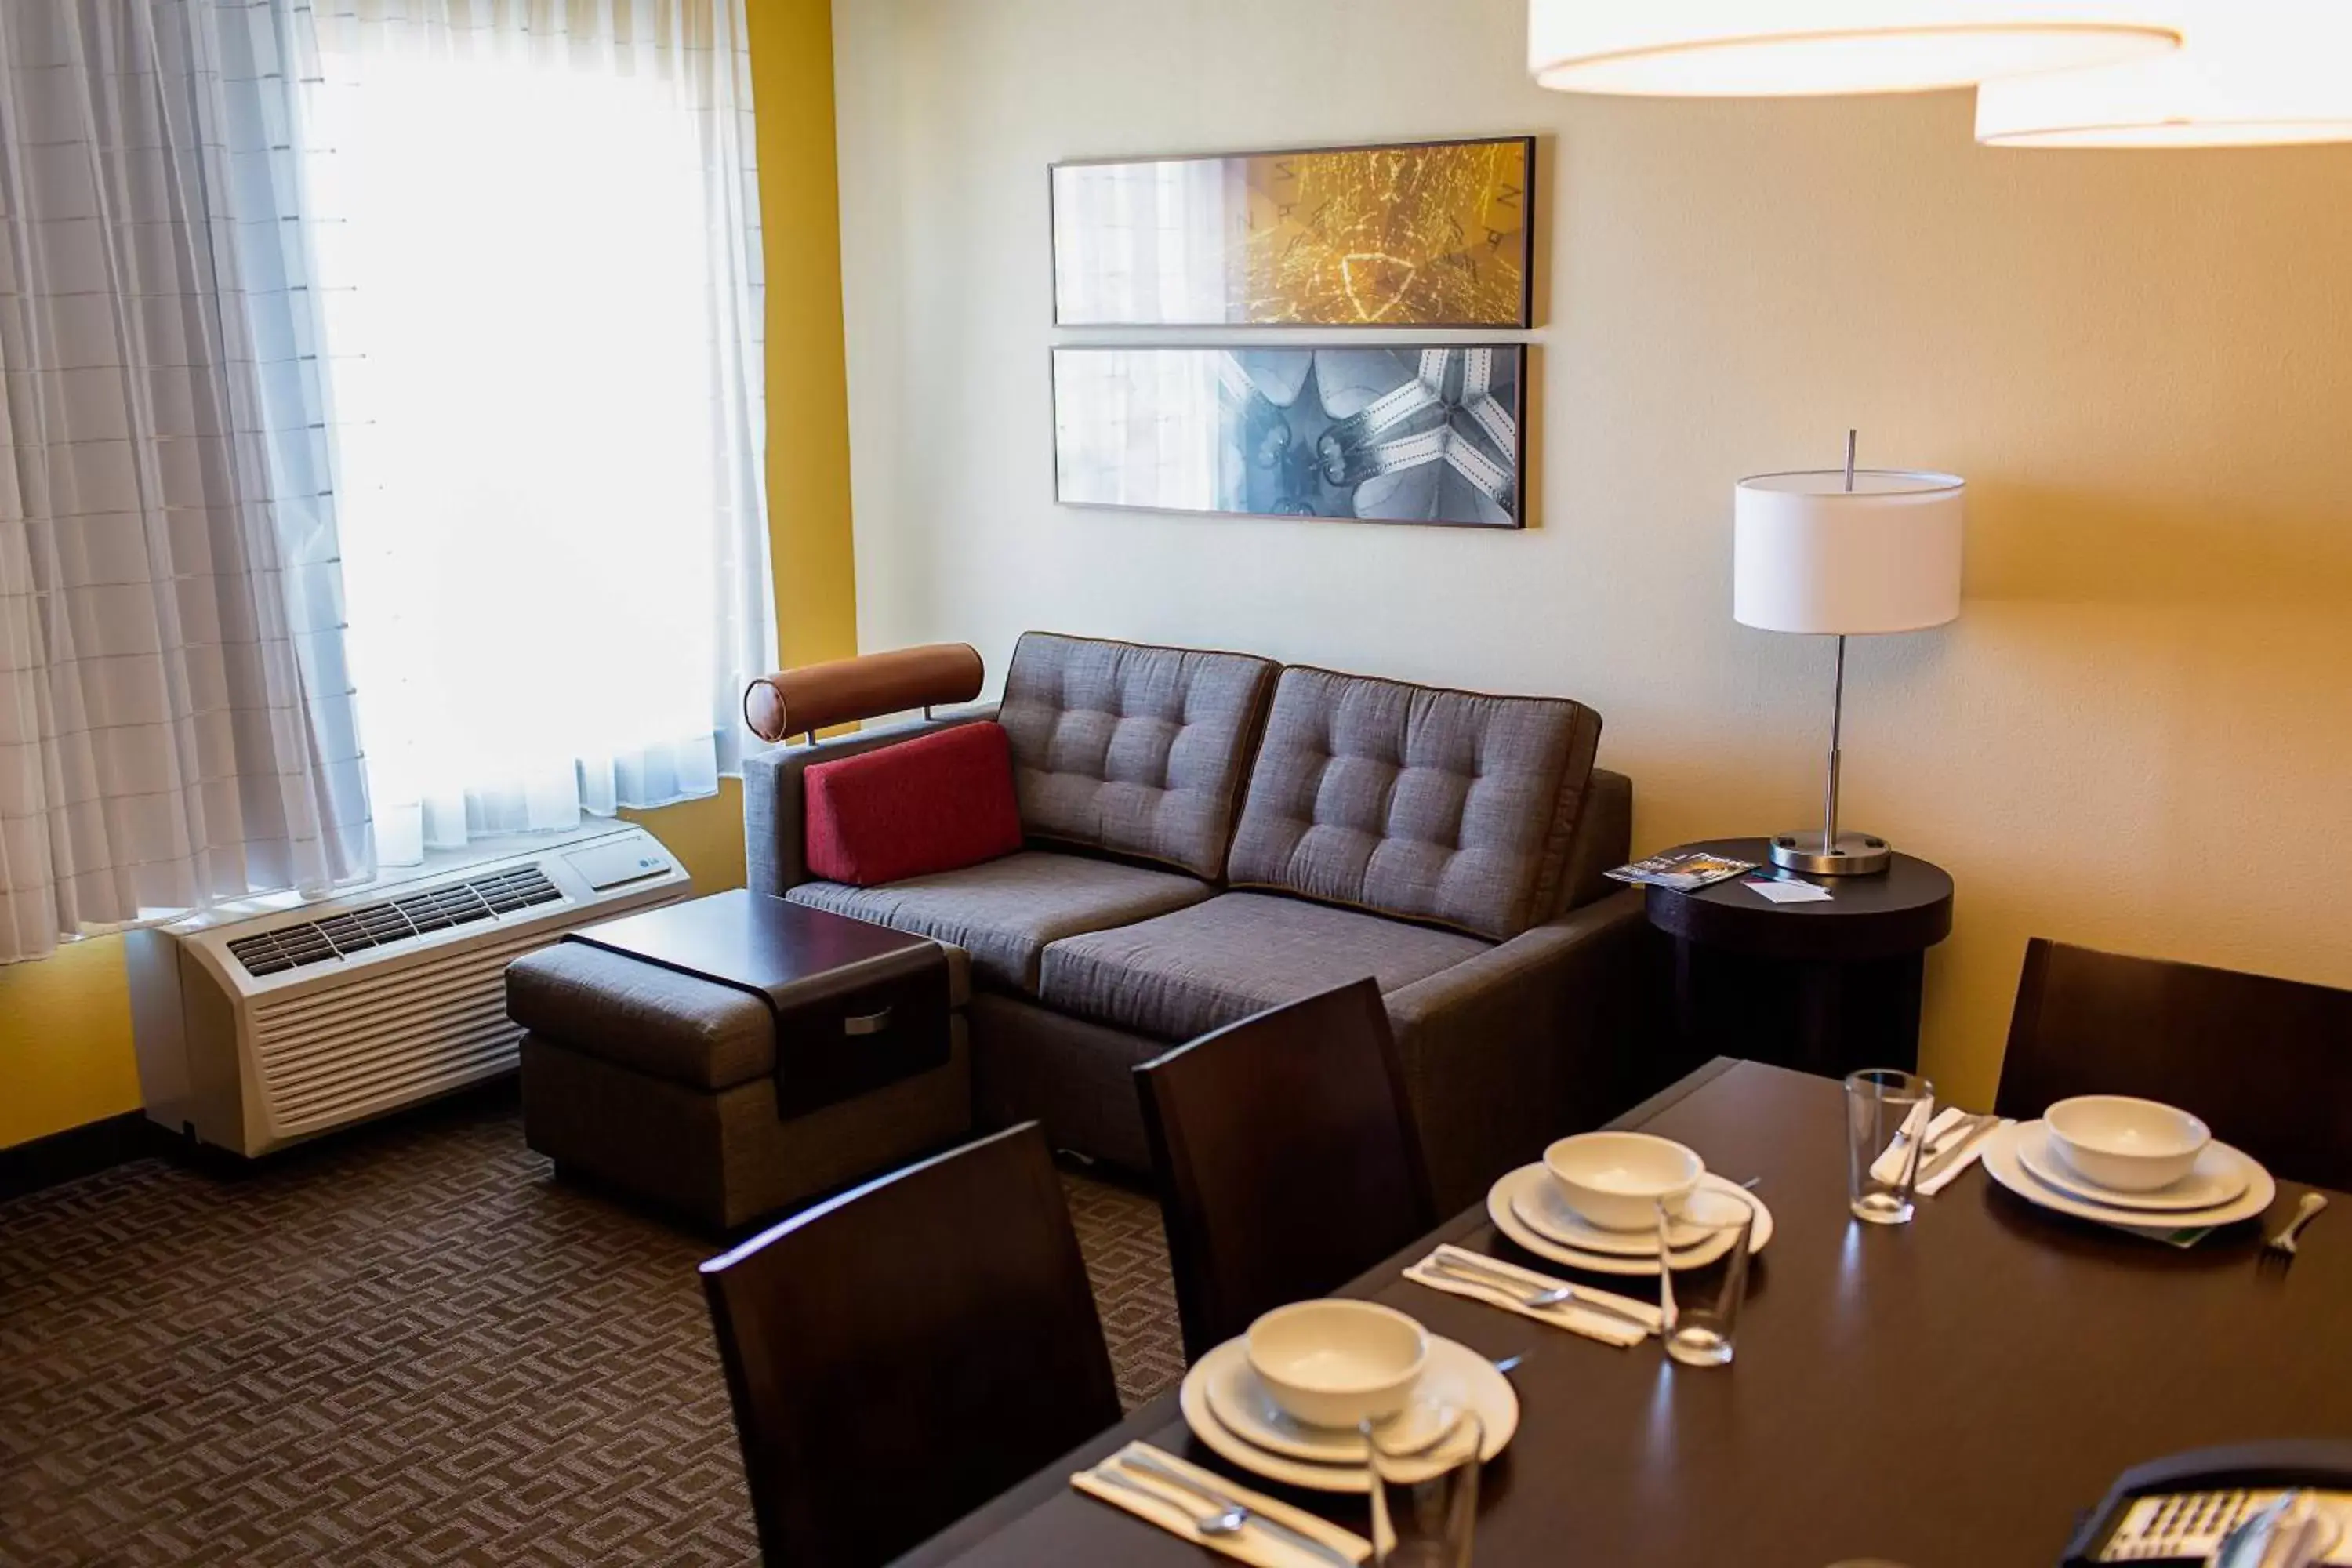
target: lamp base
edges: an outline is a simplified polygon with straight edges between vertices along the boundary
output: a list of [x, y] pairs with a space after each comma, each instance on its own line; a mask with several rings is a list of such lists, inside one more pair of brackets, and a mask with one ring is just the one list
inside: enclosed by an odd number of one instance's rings
[[1777, 867], [1817, 876], [1848, 876], [1883, 874], [1890, 868], [1892, 851], [1886, 840], [1868, 834], [1841, 833], [1826, 849], [1821, 831], [1776, 835], [1770, 843], [1770, 858]]

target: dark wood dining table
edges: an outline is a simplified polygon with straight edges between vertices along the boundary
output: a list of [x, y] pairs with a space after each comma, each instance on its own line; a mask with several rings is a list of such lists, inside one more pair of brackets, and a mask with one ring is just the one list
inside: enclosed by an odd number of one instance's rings
[[[2184, 1449], [2253, 1439], [2352, 1436], [2352, 1204], [2315, 1222], [2291, 1268], [2258, 1262], [2263, 1242], [2309, 1189], [2284, 1179], [2271, 1213], [2181, 1250], [2036, 1208], [1973, 1167], [1899, 1228], [1859, 1225], [1847, 1217], [1843, 1094], [1840, 1083], [1749, 1062], [1717, 1059], [1612, 1123], [1678, 1139], [1735, 1181], [1757, 1174], [1777, 1232], [1755, 1262], [1731, 1367], [1691, 1370], [1669, 1362], [1654, 1339], [1623, 1351], [1403, 1280], [1399, 1271], [1439, 1239], [1560, 1272], [1519, 1252], [1475, 1206], [1339, 1292], [1388, 1303], [1489, 1357], [1527, 1354], [1511, 1374], [1523, 1409], [1517, 1437], [1485, 1473], [1475, 1556], [1481, 1568], [1587, 1563], [1612, 1568], [1819, 1568], [1849, 1558], [1881, 1558], [1919, 1568], [2047, 1568], [2125, 1468]], [[1181, 1564], [1223, 1560], [1070, 1489], [1071, 1473], [1141, 1438], [1362, 1531], [1364, 1500], [1282, 1489], [1250, 1479], [1191, 1439], [1171, 1393], [900, 1559], [920, 1565]]]

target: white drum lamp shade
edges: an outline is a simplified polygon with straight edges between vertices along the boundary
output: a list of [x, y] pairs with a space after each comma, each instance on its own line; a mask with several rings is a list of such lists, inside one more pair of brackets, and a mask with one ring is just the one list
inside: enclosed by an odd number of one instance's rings
[[1855, 473], [1850, 493], [1842, 471], [1765, 475], [1741, 481], [1737, 493], [1735, 519], [1735, 617], [1740, 624], [1777, 632], [1866, 636], [1924, 629], [1952, 621], [1959, 612], [1965, 485], [1952, 475], [1866, 470]]
[[1539, 85], [1567, 91], [1664, 96], [1781, 96], [1924, 90], [1969, 85], [2008, 75], [2101, 65], [2169, 51], [2179, 45], [2181, 0], [1529, 0], [1529, 67]]
[[1836, 669], [1822, 830], [1776, 835], [1770, 845], [1771, 859], [1784, 868], [1831, 877], [1884, 872], [1893, 854], [1887, 841], [1873, 834], [1841, 832], [1839, 818], [1843, 689], [1847, 637], [1917, 631], [1955, 620], [1960, 606], [1965, 484], [1956, 476], [1935, 473], [1848, 469], [1765, 475], [1740, 481], [1735, 501], [1735, 617], [1739, 623], [1769, 631], [1836, 637]]
[[2117, 66], [2055, 73], [1985, 85], [1979, 97], [1976, 139], [1989, 145], [2038, 148], [2166, 148], [2271, 145], [2352, 140], [2352, 5], [2343, 0], [2206, 0], [2191, 15], [2186, 47], [2173, 55]]

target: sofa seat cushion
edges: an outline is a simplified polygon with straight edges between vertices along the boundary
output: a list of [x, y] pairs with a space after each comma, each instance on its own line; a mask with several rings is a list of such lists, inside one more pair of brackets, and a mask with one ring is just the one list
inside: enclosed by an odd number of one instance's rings
[[979, 865], [866, 889], [824, 881], [805, 882], [786, 891], [787, 900], [951, 944], [969, 952], [975, 977], [1000, 989], [1034, 994], [1038, 987], [1040, 953], [1059, 938], [1120, 926], [1175, 910], [1210, 896], [1213, 889], [1191, 877], [1065, 854], [1028, 850]]
[[1044, 952], [1040, 994], [1046, 1006], [1171, 1042], [1186, 1040], [1265, 1009], [1371, 975], [1387, 994], [1486, 952], [1492, 944], [1474, 938], [1285, 897], [1231, 892], [1178, 912], [1124, 927], [1057, 941]]
[[[768, 1076], [775, 1066], [774, 1029], [770, 1004], [748, 992], [583, 943], [559, 942], [513, 960], [505, 972], [508, 1016], [541, 1037], [619, 1067], [701, 1091], [719, 1091]], [[970, 967], [963, 954], [949, 952], [950, 1005], [961, 1008], [970, 998]]]
[[1292, 666], [1281, 675], [1234, 837], [1226, 876], [1234, 888], [1261, 886], [1504, 941], [1554, 917], [1568, 906], [1570, 846], [1591, 770], [1601, 723], [1593, 710], [1562, 699], [1487, 696]]
[[1029, 837], [1161, 862], [1209, 880], [1222, 876], [1251, 748], [1255, 744], [1277, 667], [1253, 656], [1154, 647], [1032, 632], [1020, 638], [1008, 671], [998, 718], [1010, 738], [1022, 823]]

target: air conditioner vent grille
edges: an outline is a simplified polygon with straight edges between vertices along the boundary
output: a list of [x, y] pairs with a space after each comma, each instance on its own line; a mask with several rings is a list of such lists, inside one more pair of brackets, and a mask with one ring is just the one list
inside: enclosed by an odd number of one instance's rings
[[332, 915], [321, 921], [288, 925], [232, 941], [227, 948], [250, 975], [262, 976], [339, 958], [346, 954], [431, 931], [488, 920], [530, 907], [562, 900], [563, 895], [535, 864], [490, 876]]

